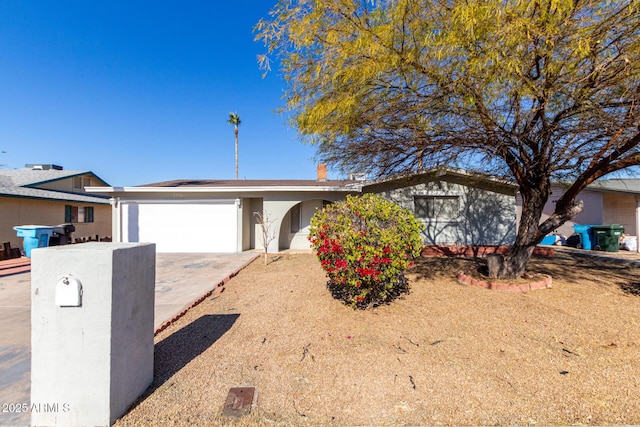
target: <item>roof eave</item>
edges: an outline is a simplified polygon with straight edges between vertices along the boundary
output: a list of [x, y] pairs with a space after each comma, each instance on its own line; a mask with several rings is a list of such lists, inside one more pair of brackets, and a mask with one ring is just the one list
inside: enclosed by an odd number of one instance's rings
[[108, 196], [95, 196], [87, 195], [85, 199], [79, 199], [71, 197], [65, 198], [64, 197], [58, 198], [34, 195], [28, 195], [5, 193], [0, 191], [0, 197], [3, 197], [15, 199], [21, 199], [38, 200], [55, 202], [72, 203], [79, 203], [106, 204], [104, 205], [110, 204]]
[[90, 175], [97, 179], [98, 181], [106, 186], [109, 186], [109, 184], [101, 178], [94, 173], [90, 171], [78, 171], [78, 172], [71, 174], [59, 177], [44, 180], [36, 182], [32, 182], [25, 184], [21, 185], [22, 187], [29, 188], [37, 187], [39, 185], [55, 182], [72, 178], [85, 175]]
[[492, 185], [501, 186], [505, 188], [505, 192], [512, 192], [514, 195], [518, 192], [519, 186], [513, 182], [502, 178], [483, 174], [462, 169], [441, 166], [430, 169], [417, 172], [408, 172], [396, 175], [362, 182], [364, 187], [373, 187], [379, 185], [413, 179], [423, 176], [427, 176], [442, 177], [447, 175], [468, 180], [477, 180], [486, 182]]
[[91, 193], [108, 193], [112, 194], [127, 193], [225, 193], [244, 193], [267, 192], [338, 192], [342, 193], [347, 192], [360, 192], [361, 186], [351, 184], [347, 186], [258, 186], [236, 187], [229, 186], [217, 187], [160, 187], [86, 187], [85, 190]]

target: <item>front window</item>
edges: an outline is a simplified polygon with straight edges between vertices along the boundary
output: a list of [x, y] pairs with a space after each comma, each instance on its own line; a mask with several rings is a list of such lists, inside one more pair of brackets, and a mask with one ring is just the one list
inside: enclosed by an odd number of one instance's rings
[[94, 222], [94, 207], [81, 207], [69, 205], [65, 205], [65, 223], [90, 223]]
[[432, 196], [426, 195], [424, 196], [414, 196], [414, 212], [416, 217], [420, 219], [425, 219], [452, 220], [458, 218], [460, 209], [459, 196]]

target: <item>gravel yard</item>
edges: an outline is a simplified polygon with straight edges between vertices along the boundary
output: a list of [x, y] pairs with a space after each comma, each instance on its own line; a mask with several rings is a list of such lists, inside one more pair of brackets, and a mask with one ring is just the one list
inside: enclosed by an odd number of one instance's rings
[[[423, 259], [408, 273], [412, 292], [391, 304], [366, 311], [356, 311], [331, 297], [317, 259], [312, 255], [279, 255], [267, 266], [256, 260], [230, 281], [222, 295], [205, 300], [156, 337], [155, 380], [146, 395], [116, 423], [117, 427], [151, 425], [435, 425], [589, 425], [640, 424], [640, 267], [590, 259], [557, 252], [553, 259], [533, 259], [530, 270], [553, 275], [553, 288], [522, 293], [494, 291], [457, 283], [455, 276], [460, 269], [472, 271], [478, 266], [473, 260]], [[238, 419], [221, 416], [227, 393], [232, 386], [255, 386], [258, 393], [257, 405], [251, 415]]]

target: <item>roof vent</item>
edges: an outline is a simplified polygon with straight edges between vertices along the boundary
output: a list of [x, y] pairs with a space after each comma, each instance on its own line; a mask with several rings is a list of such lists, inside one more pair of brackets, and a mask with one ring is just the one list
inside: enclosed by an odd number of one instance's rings
[[367, 179], [367, 174], [362, 172], [353, 172], [349, 174], [349, 180], [362, 181], [366, 181]]
[[30, 169], [33, 170], [63, 170], [63, 167], [58, 165], [52, 164], [26, 164], [25, 167]]

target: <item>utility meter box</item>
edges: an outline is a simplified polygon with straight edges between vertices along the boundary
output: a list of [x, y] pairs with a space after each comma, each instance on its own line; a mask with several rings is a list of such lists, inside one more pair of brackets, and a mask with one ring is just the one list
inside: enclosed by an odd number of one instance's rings
[[32, 252], [31, 295], [32, 306], [31, 317], [32, 332], [31, 371], [31, 407], [47, 406], [48, 411], [31, 411], [31, 426], [111, 426], [147, 388], [153, 380], [153, 358], [155, 275], [155, 244], [90, 242], [79, 245], [52, 246]]

